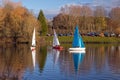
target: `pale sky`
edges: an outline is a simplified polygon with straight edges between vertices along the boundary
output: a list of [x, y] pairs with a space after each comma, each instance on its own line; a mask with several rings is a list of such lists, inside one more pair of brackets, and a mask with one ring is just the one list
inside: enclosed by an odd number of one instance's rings
[[47, 13], [54, 13], [58, 11], [60, 11], [58, 10], [62, 7], [60, 6], [64, 6], [66, 4], [75, 4], [88, 3], [92, 3], [93, 0], [11, 0], [15, 2], [21, 1], [23, 6], [24, 6], [29, 9], [34, 9], [32, 10], [39, 11], [41, 9]]
[[11, 1], [16, 2], [20, 1], [24, 7], [28, 8], [28, 9], [32, 10], [37, 13], [42, 9], [43, 10], [45, 14], [55, 14], [59, 13], [59, 11], [62, 5], [63, 6], [67, 4], [75, 4], [79, 5], [77, 4], [83, 5], [87, 5], [94, 6], [101, 5], [107, 7], [105, 8], [109, 8], [115, 6], [119, 6], [120, 4], [120, 0], [13, 0]]

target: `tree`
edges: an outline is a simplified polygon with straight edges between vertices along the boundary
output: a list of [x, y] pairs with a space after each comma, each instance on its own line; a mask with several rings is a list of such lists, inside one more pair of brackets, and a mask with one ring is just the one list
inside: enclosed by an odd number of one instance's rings
[[118, 29], [120, 28], [120, 22], [119, 24], [120, 20], [120, 7], [114, 7], [116, 8], [112, 8], [110, 12], [109, 17], [110, 17], [112, 22], [113, 22], [111, 26], [112, 26], [112, 29], [115, 29], [113, 30]]
[[1, 7], [0, 8], [0, 37], [4, 37], [3, 38], [6, 43], [7, 41], [12, 42], [27, 42], [31, 41], [32, 34], [33, 28], [34, 27], [38, 28], [41, 27], [37, 24], [39, 24], [38, 21], [34, 15], [33, 17], [33, 14], [27, 9], [26, 8], [19, 5], [18, 6], [16, 5], [15, 7], [15, 2], [13, 5], [13, 3], [9, 1], [10, 2], [4, 3], [5, 4]]
[[48, 30], [48, 28], [45, 17], [42, 10], [40, 10], [38, 17], [38, 21], [39, 21], [41, 25], [41, 29], [40, 34], [44, 36], [47, 34]]
[[94, 16], [99, 17], [105, 17], [107, 12], [104, 7], [100, 6], [96, 6], [94, 13]]
[[94, 22], [96, 31], [100, 32], [105, 30], [107, 26], [106, 17], [105, 19], [106, 13], [106, 12], [105, 8], [101, 6], [97, 6], [94, 12]]
[[93, 12], [91, 8], [86, 5], [84, 6], [82, 6], [80, 16], [81, 14], [80, 26], [83, 31], [80, 31], [84, 33], [86, 32], [93, 31], [93, 24], [92, 26], [93, 22], [93, 18], [90, 16], [94, 15], [91, 13]]

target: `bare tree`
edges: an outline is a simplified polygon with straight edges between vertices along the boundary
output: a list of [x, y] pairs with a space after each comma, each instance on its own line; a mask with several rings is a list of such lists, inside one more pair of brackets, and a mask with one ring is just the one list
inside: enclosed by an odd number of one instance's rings
[[96, 6], [96, 9], [94, 11], [94, 20], [95, 28], [97, 32], [105, 31], [106, 29], [107, 24], [106, 20], [105, 16], [106, 18], [106, 11], [104, 7], [100, 6]]
[[104, 7], [100, 6], [96, 6], [95, 10], [94, 11], [94, 16], [99, 17], [105, 17], [106, 16], [106, 12], [107, 12]]
[[117, 31], [120, 27], [120, 22], [119, 24], [120, 20], [120, 7], [115, 7], [117, 8], [113, 8], [110, 12], [110, 15], [109, 15], [111, 19], [111, 21], [114, 23], [111, 24], [112, 26], [111, 25], [112, 29], [117, 29]]

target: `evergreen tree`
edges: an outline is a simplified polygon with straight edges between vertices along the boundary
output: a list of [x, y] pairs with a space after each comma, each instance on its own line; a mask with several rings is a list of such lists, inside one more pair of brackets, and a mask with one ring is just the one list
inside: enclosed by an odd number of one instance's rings
[[40, 22], [41, 28], [40, 34], [44, 36], [47, 34], [48, 28], [44, 14], [42, 10], [40, 10], [38, 17], [38, 21]]

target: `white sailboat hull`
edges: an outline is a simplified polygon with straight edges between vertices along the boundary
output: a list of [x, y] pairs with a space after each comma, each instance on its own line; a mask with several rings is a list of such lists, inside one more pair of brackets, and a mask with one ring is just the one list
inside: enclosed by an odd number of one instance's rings
[[72, 52], [85, 52], [85, 48], [69, 48], [69, 51]]

